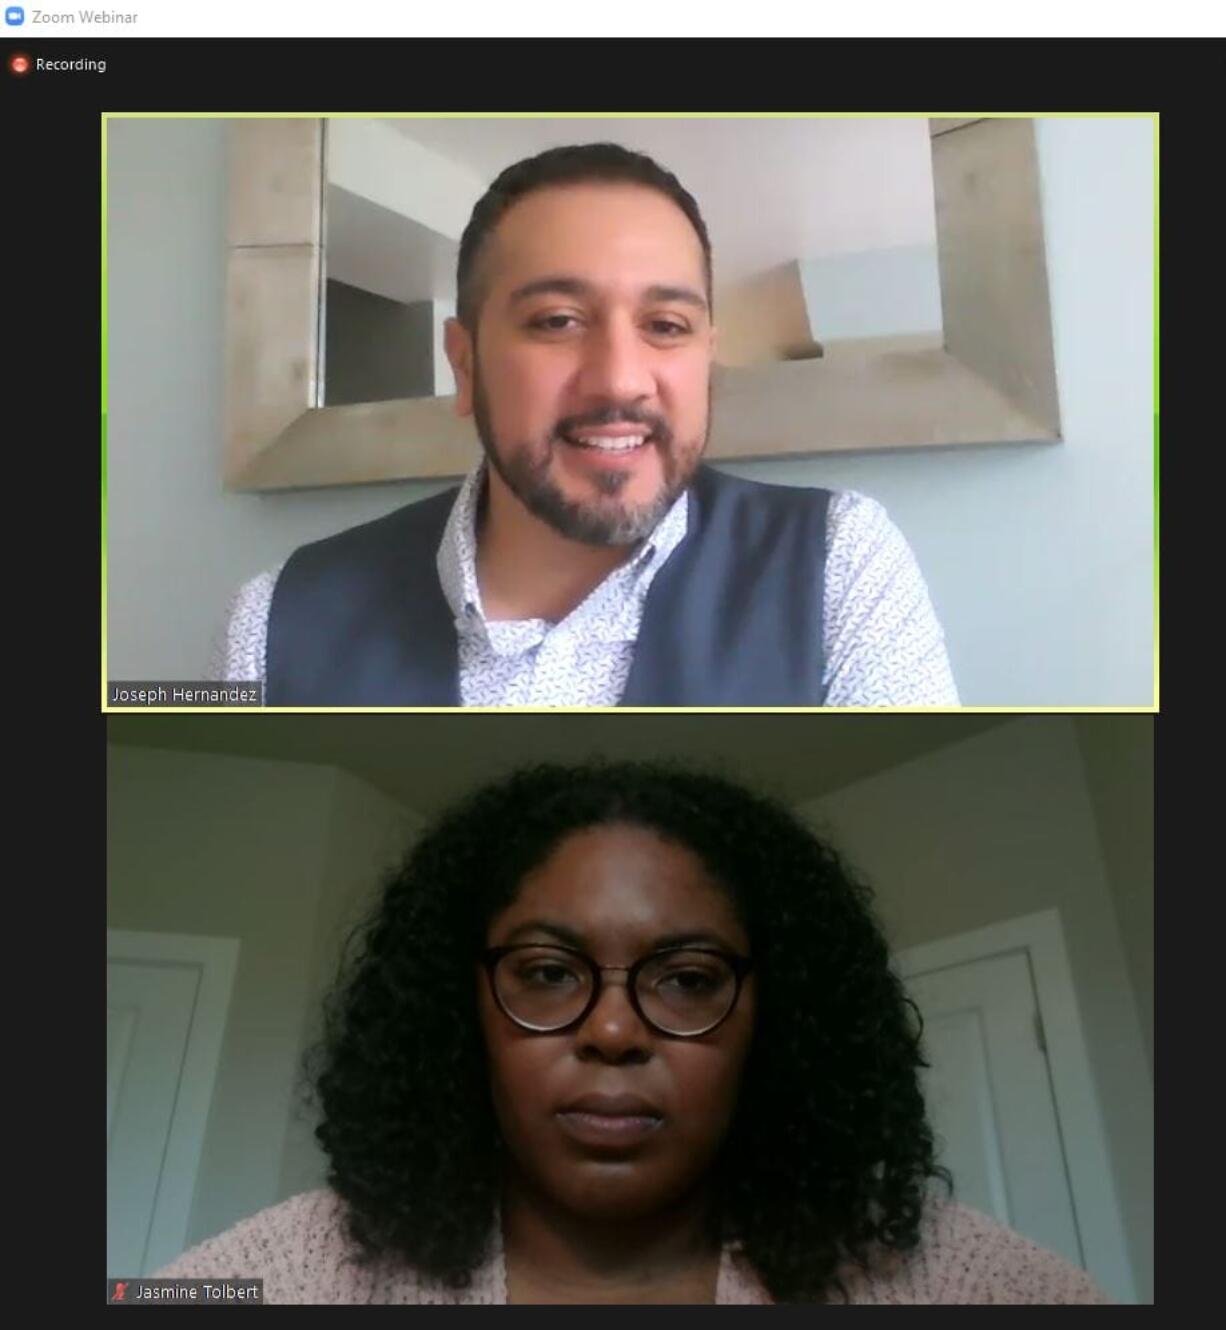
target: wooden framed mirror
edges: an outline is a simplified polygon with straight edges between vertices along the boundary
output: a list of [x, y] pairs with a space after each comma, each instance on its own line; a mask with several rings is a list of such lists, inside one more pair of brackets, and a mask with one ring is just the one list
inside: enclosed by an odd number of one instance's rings
[[[454, 295], [454, 253], [467, 215], [489, 178], [414, 140], [406, 122], [296, 117], [231, 121], [226, 311], [225, 485], [242, 492], [464, 475], [480, 454], [472, 423], [455, 416], [437, 331]], [[832, 253], [801, 252], [745, 275], [726, 293], [719, 292], [720, 247], [715, 252], [721, 357], [713, 376], [713, 419], [707, 454], [712, 461], [809, 455], [826, 452], [1055, 441], [1061, 437], [1033, 119], [1005, 117], [926, 122], [935, 244]], [[364, 332], [353, 350], [334, 336], [342, 313]], [[847, 124], [815, 117], [782, 122], [792, 127]], [[573, 140], [592, 138], [586, 121], [576, 120]], [[760, 198], [741, 205], [763, 214], [771, 211]], [[663, 161], [685, 181], [685, 162]], [[636, 123], [625, 121], [628, 146]]]

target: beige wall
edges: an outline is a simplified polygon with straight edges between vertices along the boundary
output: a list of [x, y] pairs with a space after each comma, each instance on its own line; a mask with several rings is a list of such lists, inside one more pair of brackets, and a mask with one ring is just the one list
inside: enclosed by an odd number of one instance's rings
[[[315, 1044], [322, 1030], [322, 1003], [337, 974], [344, 945], [353, 928], [361, 922], [377, 898], [384, 874], [401, 856], [420, 825], [419, 818], [360, 780], [342, 772], [335, 772], [336, 788], [328, 827], [326, 851], [321, 863], [322, 884], [299, 1039], [300, 1054]], [[296, 1079], [282, 1160], [279, 1197], [287, 1197], [323, 1185], [327, 1164], [313, 1137], [315, 1118], [304, 1098], [301, 1074]]]
[[1114, 898], [1127, 962], [1136, 998], [1147, 1058], [1152, 1076], [1154, 1027], [1154, 729], [1152, 716], [1129, 717], [1123, 725], [1117, 717], [1090, 715], [1075, 718], [1108, 882]]
[[1141, 1300], [1153, 1298], [1153, 1089], [1122, 932], [1101, 849], [1095, 811], [1072, 717], [1026, 717], [853, 785], [804, 807], [807, 817], [827, 831], [877, 892], [879, 908], [894, 946], [899, 950], [1051, 907], [1059, 908]]
[[366, 885], [372, 860], [386, 851], [401, 810], [365, 785], [328, 768], [112, 746], [108, 751], [108, 927], [239, 938], [238, 968], [188, 1231], [189, 1245], [282, 1198], [287, 1151], [295, 1158], [290, 1116], [308, 1009], [319, 991], [349, 887]]

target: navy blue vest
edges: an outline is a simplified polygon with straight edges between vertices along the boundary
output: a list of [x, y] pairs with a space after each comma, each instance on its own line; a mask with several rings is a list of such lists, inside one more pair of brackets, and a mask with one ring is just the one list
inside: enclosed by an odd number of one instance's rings
[[[687, 534], [657, 573], [649, 589], [622, 706], [820, 706], [824, 698], [822, 636], [825, 530], [829, 491], [761, 484], [700, 467], [688, 492]], [[295, 551], [278, 577], [270, 609], [266, 653], [266, 704], [273, 706], [460, 706], [458, 647], [454, 617], [439, 586], [435, 559], [456, 493], [454, 489]]]

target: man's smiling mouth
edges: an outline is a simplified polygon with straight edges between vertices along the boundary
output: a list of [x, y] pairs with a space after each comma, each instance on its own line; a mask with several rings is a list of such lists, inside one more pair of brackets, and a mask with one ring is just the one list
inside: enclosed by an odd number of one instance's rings
[[587, 448], [607, 453], [619, 453], [633, 451], [653, 439], [653, 433], [642, 426], [621, 426], [612, 426], [583, 428], [561, 435], [565, 442], [577, 447]]
[[649, 436], [642, 435], [620, 438], [597, 438], [577, 439], [567, 438], [566, 441], [574, 446], [589, 448], [604, 452], [627, 452], [643, 446]]

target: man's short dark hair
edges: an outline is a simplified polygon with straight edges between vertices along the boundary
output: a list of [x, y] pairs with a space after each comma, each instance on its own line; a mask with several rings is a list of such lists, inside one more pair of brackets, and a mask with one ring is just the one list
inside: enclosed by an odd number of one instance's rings
[[707, 300], [710, 307], [712, 280], [711, 248], [707, 230], [696, 201], [682, 186], [676, 177], [648, 156], [609, 142], [555, 147], [505, 168], [477, 203], [461, 238], [457, 268], [457, 318], [472, 333], [482, 297], [477, 279], [477, 263], [482, 249], [500, 219], [517, 200], [534, 191], [549, 187], [591, 182], [632, 183], [654, 189], [674, 202], [688, 218], [702, 246]]

